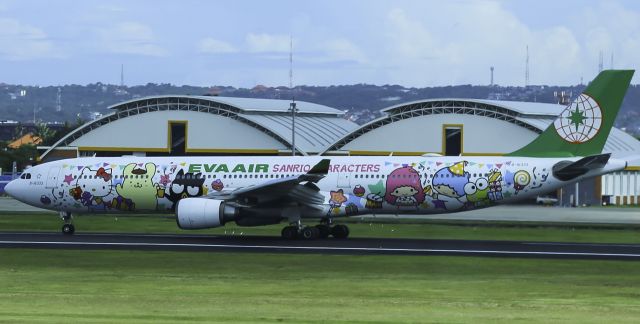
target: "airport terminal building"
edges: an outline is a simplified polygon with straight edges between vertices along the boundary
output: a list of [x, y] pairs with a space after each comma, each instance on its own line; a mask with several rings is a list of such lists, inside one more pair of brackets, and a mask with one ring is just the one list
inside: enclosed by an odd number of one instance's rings
[[[344, 119], [344, 112], [330, 107], [301, 101], [297, 102], [295, 148], [299, 155], [420, 155], [429, 153], [456, 156], [492, 155], [497, 156], [514, 151], [530, 142], [549, 126], [565, 106], [540, 103], [451, 98], [447, 99], [431, 99], [405, 103], [383, 109], [384, 116], [361, 126]], [[128, 101], [110, 107], [113, 113], [88, 123], [69, 134], [51, 147], [45, 148], [40, 160], [47, 161], [66, 157], [135, 155], [144, 156], [173, 155], [291, 155], [292, 124], [290, 101], [284, 100], [198, 96], [155, 96]], [[624, 158], [636, 155], [625, 170], [563, 188], [556, 194], [565, 204], [597, 204], [640, 205], [640, 158], [636, 157], [640, 149], [640, 141], [614, 127], [605, 146], [605, 152], [611, 152], [614, 158]]]

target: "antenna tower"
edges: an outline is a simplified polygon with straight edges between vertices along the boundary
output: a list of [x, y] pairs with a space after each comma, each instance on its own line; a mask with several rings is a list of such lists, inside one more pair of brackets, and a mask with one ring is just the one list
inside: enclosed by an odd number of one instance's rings
[[56, 106], [56, 112], [58, 112], [62, 111], [62, 98], [61, 89], [59, 86], [57, 89]]
[[612, 51], [610, 59], [610, 69], [614, 69], [614, 55]]
[[295, 137], [295, 116], [297, 111], [296, 106], [295, 97], [293, 87], [293, 45], [292, 36], [290, 36], [290, 50], [289, 61], [290, 65], [289, 76], [289, 88], [291, 92], [292, 97], [289, 110], [291, 111], [292, 117], [292, 141], [291, 146], [292, 152], [292, 156], [296, 156]]
[[603, 51], [600, 51], [599, 54], [599, 58], [598, 71], [599, 73], [603, 71]]
[[526, 60], [525, 77], [525, 87], [529, 86], [529, 55], [528, 44], [526, 47]]
[[490, 68], [490, 85], [493, 86], [494, 84], [494, 68], [492, 65]]
[[121, 70], [120, 83], [120, 87], [123, 88], [124, 86], [124, 66], [125, 65], [121, 64]]

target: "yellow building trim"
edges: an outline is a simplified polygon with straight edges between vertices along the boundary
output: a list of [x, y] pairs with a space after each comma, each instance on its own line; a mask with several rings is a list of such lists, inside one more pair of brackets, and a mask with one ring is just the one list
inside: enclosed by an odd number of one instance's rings
[[167, 148], [152, 148], [130, 147], [96, 147], [82, 146], [77, 148], [80, 151], [99, 151], [103, 152], [103, 151], [126, 152], [156, 152], [167, 153], [171, 150]]
[[640, 171], [640, 166], [629, 166], [624, 169], [626, 171]]
[[[353, 150], [348, 152], [351, 155], [357, 155], [380, 156], [387, 156], [393, 152], [393, 156], [420, 156], [426, 154], [437, 154], [442, 155], [441, 152], [413, 152], [379, 151], [363, 151]], [[464, 156], [503, 156], [507, 153], [484, 153], [468, 152], [461, 155]]]
[[503, 156], [507, 153], [478, 153], [464, 152], [466, 153], [462, 153], [462, 156]]
[[232, 153], [253, 154], [277, 154], [280, 152], [275, 149], [187, 149], [185, 153]]
[[460, 151], [463, 156], [464, 154], [464, 125], [462, 124], [443, 124], [442, 127], [442, 138], [441, 155], [446, 155], [446, 130], [447, 128], [460, 129], [461, 134], [460, 135], [461, 139], [460, 144]]
[[[351, 155], [356, 155], [377, 156], [388, 156], [393, 153], [393, 156], [419, 156], [427, 153], [425, 152], [408, 152], [386, 151], [367, 151], [353, 150], [348, 152]], [[437, 153], [435, 154], [439, 154], [441, 153]]]

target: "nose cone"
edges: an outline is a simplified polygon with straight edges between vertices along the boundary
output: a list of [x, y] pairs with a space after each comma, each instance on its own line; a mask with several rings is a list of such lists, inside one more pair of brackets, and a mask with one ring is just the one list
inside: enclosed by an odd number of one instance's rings
[[15, 193], [16, 195], [15, 189], [16, 191], [16, 181], [14, 180], [6, 184], [4, 188], [5, 193], [14, 198], [16, 198]]

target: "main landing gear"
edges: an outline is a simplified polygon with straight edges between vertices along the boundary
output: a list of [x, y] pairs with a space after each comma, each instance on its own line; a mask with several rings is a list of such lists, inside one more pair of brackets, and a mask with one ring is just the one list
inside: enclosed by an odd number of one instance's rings
[[72, 217], [71, 213], [65, 212], [60, 212], [60, 216], [64, 223], [62, 227], [62, 233], [65, 235], [70, 235], [74, 234], [75, 230], [75, 228], [73, 224], [72, 223]]
[[312, 226], [290, 225], [283, 228], [281, 234], [284, 239], [300, 239], [309, 240], [321, 238], [326, 238], [330, 235], [338, 239], [343, 239], [348, 237], [349, 233], [349, 228], [345, 225], [337, 225], [331, 226], [328, 224], [318, 224], [320, 225]]

